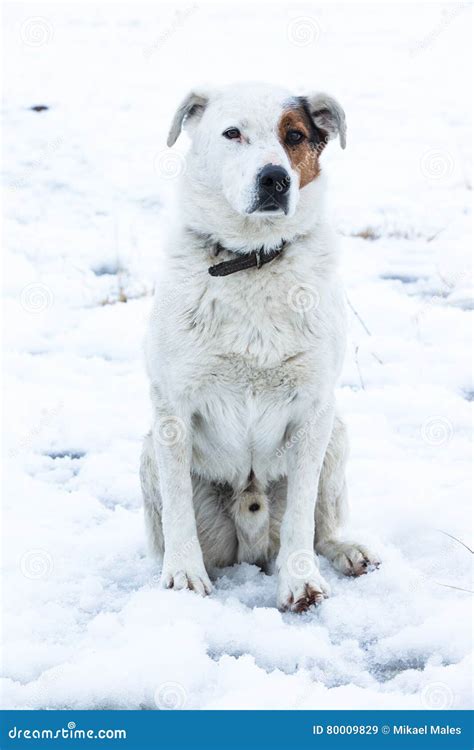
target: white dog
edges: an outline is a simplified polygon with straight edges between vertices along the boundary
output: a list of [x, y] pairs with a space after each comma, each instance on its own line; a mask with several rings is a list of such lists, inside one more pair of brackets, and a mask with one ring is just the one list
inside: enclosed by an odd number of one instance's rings
[[146, 521], [153, 549], [162, 559], [162, 582], [165, 587], [211, 593], [211, 569], [244, 561], [268, 568], [275, 559], [279, 578], [278, 607], [300, 612], [329, 595], [328, 585], [320, 574], [316, 552], [325, 556], [343, 573], [356, 576], [379, 564], [373, 554], [361, 545], [336, 538], [346, 502], [344, 467], [347, 450], [345, 427], [335, 412], [334, 391], [345, 350], [345, 316], [343, 292], [338, 278], [335, 238], [323, 215], [324, 180], [318, 159], [328, 140], [337, 136], [344, 149], [346, 134], [345, 115], [337, 101], [322, 93], [300, 98], [273, 86], [240, 84], [214, 91], [188, 94], [175, 115], [167, 143], [172, 147], [184, 126], [193, 139], [181, 180], [181, 216], [167, 247], [167, 263], [157, 288], [146, 347], [153, 413], [152, 432], [145, 438], [141, 469]]

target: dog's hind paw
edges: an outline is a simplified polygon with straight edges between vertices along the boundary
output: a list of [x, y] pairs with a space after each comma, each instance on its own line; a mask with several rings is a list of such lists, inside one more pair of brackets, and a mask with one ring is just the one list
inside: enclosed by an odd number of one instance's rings
[[164, 565], [161, 577], [161, 584], [164, 588], [168, 588], [178, 590], [191, 590], [202, 596], [206, 596], [212, 592], [213, 587], [209, 578], [204, 568], [196, 568], [192, 566], [188, 566], [180, 568], [170, 568]]
[[359, 544], [348, 542], [342, 542], [334, 540], [317, 543], [316, 550], [329, 560], [337, 570], [347, 576], [358, 577], [378, 568], [381, 563], [379, 557], [364, 546]]

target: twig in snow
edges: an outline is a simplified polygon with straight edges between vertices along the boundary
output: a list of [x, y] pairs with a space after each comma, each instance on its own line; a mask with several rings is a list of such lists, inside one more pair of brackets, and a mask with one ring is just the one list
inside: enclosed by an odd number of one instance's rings
[[[362, 326], [367, 334], [367, 335], [372, 336], [372, 334], [363, 320], [350, 301], [348, 297], [347, 293], [345, 293], [347, 303], [351, 310]], [[384, 364], [382, 360], [378, 355], [373, 352], [370, 352], [374, 358], [380, 365]]]
[[369, 336], [373, 336], [363, 320], [350, 301], [348, 296], [347, 293], [345, 294], [347, 302], [350, 308], [366, 332]]
[[455, 586], [450, 585], [437, 582], [435, 582], [436, 584], [441, 586], [460, 591], [467, 593], [474, 594], [474, 591]]
[[378, 356], [378, 355], [373, 352], [371, 352], [371, 354], [377, 362], [381, 365], [383, 365], [384, 364], [382, 360]]
[[442, 227], [433, 234], [428, 237], [427, 238], [427, 243], [431, 242], [439, 237], [439, 235], [445, 231], [446, 227]]
[[[440, 529], [438, 529], [439, 532], [447, 536], [457, 542], [465, 548], [472, 554], [474, 554], [474, 552], [469, 546], [459, 539], [453, 535]], [[446, 584], [436, 582], [438, 585], [456, 590], [462, 591], [468, 593], [474, 594], [474, 591], [470, 590], [464, 588]]]
[[358, 344], [355, 348], [355, 353], [354, 351], [356, 365], [358, 372], [360, 380], [362, 390], [366, 391], [365, 390], [365, 386], [361, 371], [359, 364], [358, 355], [359, 347]]
[[474, 554], [474, 550], [473, 550], [467, 545], [459, 539], [453, 535], [446, 532], [442, 530], [438, 529], [439, 532], [447, 536], [456, 541], [464, 547], [472, 554]]

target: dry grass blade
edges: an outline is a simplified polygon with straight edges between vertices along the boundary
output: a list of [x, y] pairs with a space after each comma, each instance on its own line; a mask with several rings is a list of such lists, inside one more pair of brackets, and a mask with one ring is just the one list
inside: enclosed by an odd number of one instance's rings
[[437, 530], [441, 533], [449, 537], [457, 542], [467, 549], [471, 554], [474, 554], [474, 552], [469, 546], [453, 535], [449, 533], [442, 530]]
[[372, 335], [370, 331], [358, 312], [356, 310], [350, 301], [348, 296], [346, 292], [346, 300], [350, 308], [364, 329], [369, 336], [373, 336]]
[[467, 593], [474, 594], [474, 591], [451, 585], [437, 582], [435, 582], [437, 585], [448, 588], [460, 591]]

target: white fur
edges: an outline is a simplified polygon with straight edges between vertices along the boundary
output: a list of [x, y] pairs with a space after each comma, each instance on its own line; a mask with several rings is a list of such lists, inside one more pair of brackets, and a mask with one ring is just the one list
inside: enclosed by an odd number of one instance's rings
[[[182, 211], [167, 248], [167, 263], [158, 285], [146, 343], [146, 354], [153, 411], [152, 431], [145, 441], [141, 473], [148, 530], [154, 550], [163, 557], [162, 584], [207, 593], [212, 588], [208, 573], [212, 567], [244, 561], [265, 565], [275, 559], [279, 577], [278, 605], [300, 611], [328, 594], [328, 588], [319, 571], [314, 545], [344, 572], [356, 574], [375, 559], [365, 548], [335, 539], [345, 503], [344, 463], [346, 451], [345, 429], [335, 414], [334, 389], [344, 358], [345, 320], [343, 294], [337, 272], [336, 239], [324, 216], [325, 178], [321, 175], [302, 190], [277, 137], [277, 123], [292, 93], [261, 85], [242, 85], [199, 96], [199, 104], [186, 119], [186, 100], [174, 121], [170, 139], [175, 141], [183, 118], [193, 139], [180, 189]], [[246, 214], [258, 170], [268, 162], [281, 164], [292, 174], [289, 215]], [[212, 250], [214, 241], [235, 253], [277, 246], [283, 238], [289, 242], [282, 256], [259, 269], [254, 268], [221, 278], [208, 275], [208, 266], [234, 256], [224, 251], [214, 260]], [[231, 126], [239, 127], [249, 142], [231, 143], [221, 133]]]

